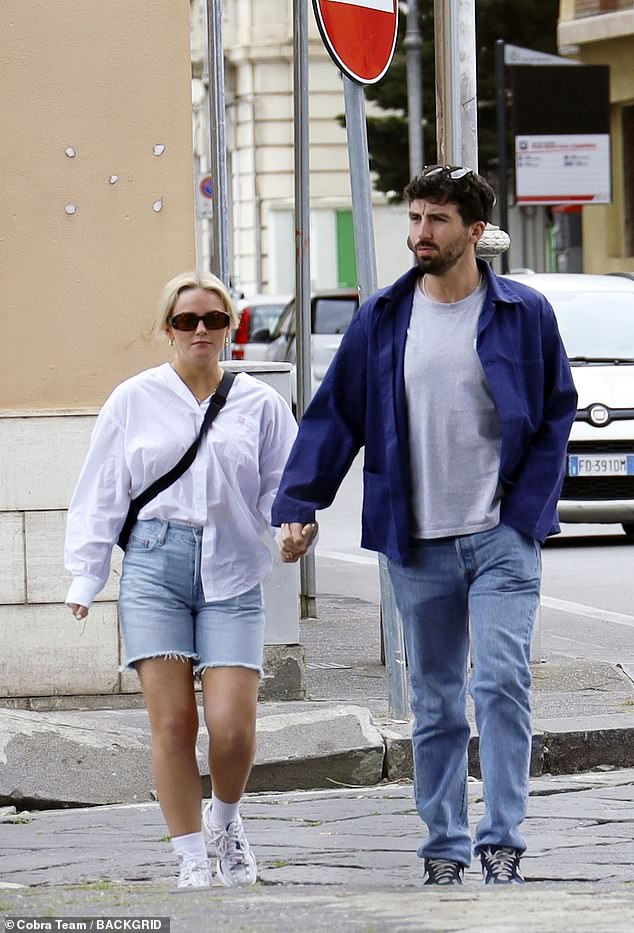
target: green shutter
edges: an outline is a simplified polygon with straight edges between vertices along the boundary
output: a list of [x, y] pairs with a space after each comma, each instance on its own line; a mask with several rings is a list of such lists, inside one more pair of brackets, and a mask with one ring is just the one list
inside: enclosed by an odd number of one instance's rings
[[337, 246], [337, 270], [339, 287], [352, 287], [356, 288], [358, 284], [352, 212], [351, 210], [338, 210], [336, 214]]

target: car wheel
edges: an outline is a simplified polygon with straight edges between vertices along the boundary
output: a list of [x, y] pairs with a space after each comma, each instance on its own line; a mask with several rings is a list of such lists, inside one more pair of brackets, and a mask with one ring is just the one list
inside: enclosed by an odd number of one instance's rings
[[624, 532], [628, 535], [634, 535], [634, 523], [622, 523], [622, 525]]

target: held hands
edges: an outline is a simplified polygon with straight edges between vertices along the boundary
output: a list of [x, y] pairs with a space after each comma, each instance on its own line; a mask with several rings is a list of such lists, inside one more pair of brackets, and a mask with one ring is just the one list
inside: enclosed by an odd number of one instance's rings
[[306, 554], [317, 534], [318, 526], [316, 522], [305, 524], [298, 522], [282, 524], [278, 537], [278, 543], [281, 553], [281, 557], [284, 562], [293, 563]]
[[70, 609], [74, 616], [77, 620], [81, 620], [85, 619], [88, 614], [89, 609], [82, 605], [73, 603], [67, 603]]

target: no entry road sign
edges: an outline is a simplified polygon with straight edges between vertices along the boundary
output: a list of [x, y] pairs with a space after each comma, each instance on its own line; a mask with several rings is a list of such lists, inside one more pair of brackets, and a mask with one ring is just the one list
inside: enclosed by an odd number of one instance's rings
[[339, 68], [352, 80], [361, 84], [374, 84], [384, 76], [391, 62], [396, 45], [398, 18], [398, 0], [313, 0], [313, 6], [320, 33], [331, 56]]

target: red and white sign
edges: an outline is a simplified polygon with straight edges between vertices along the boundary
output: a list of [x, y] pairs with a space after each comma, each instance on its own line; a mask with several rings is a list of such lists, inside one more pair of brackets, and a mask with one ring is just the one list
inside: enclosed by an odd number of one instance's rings
[[611, 202], [611, 171], [610, 138], [608, 134], [591, 134], [566, 135], [515, 136], [516, 204], [532, 205], [607, 203]]
[[373, 84], [379, 81], [386, 73], [392, 60], [396, 44], [398, 19], [398, 0], [313, 0], [313, 7], [322, 38], [331, 56], [339, 68], [350, 78], [360, 84]]

